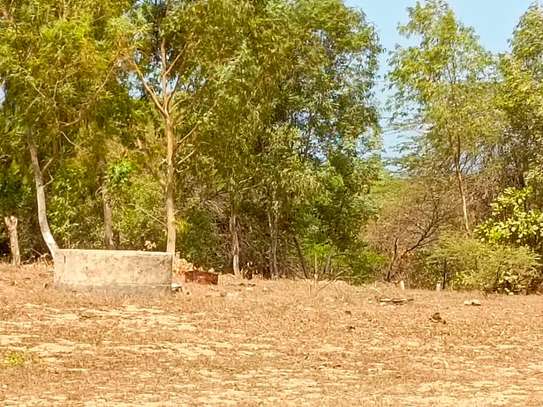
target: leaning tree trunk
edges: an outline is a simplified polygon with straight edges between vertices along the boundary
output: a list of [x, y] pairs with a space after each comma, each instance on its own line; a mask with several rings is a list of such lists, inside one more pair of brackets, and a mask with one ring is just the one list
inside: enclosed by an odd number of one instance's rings
[[304, 276], [304, 278], [308, 279], [309, 277], [308, 267], [307, 266], [305, 256], [302, 249], [300, 242], [295, 233], [292, 233], [292, 235], [295, 246], [300, 263]]
[[11, 258], [11, 264], [18, 267], [21, 263], [21, 259], [19, 245], [17, 226], [18, 226], [18, 221], [17, 217], [13, 216], [7, 216], [4, 218], [8, 233], [10, 242]]
[[39, 162], [37, 148], [33, 143], [29, 141], [28, 145], [31, 157], [31, 160], [36, 188], [36, 195], [38, 210], [38, 220], [42, 237], [47, 246], [54, 262], [59, 248], [50, 230], [47, 215], [45, 191], [45, 186], [43, 180], [43, 176]]
[[231, 237], [231, 245], [232, 263], [232, 267], [234, 275], [238, 277], [243, 277], [239, 266], [240, 248], [238, 229], [238, 223], [237, 216], [233, 208], [232, 209], [229, 222], [229, 226]]

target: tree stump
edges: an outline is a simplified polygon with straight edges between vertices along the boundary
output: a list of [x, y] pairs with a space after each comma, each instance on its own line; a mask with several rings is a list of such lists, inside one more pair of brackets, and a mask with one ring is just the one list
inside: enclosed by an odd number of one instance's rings
[[11, 258], [11, 264], [18, 267], [21, 263], [21, 259], [19, 246], [18, 231], [17, 232], [18, 221], [17, 217], [13, 216], [8, 216], [4, 218], [4, 219], [8, 232], [10, 242]]

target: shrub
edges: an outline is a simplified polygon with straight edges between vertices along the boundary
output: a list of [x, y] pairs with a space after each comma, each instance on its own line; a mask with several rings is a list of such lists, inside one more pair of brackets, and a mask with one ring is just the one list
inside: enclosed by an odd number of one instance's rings
[[521, 190], [512, 188], [506, 189], [492, 204], [492, 213], [488, 220], [477, 228], [476, 234], [485, 241], [491, 243], [512, 245], [529, 247], [539, 253], [543, 253], [543, 211], [537, 207], [533, 207], [532, 203], [535, 199], [533, 187], [527, 187]]
[[506, 293], [517, 293], [530, 291], [541, 279], [539, 270], [538, 256], [531, 249], [524, 247], [514, 247], [488, 243], [477, 239], [453, 234], [449, 234], [442, 237], [428, 258], [435, 269], [442, 269], [446, 266], [450, 281], [454, 289], [476, 289]]

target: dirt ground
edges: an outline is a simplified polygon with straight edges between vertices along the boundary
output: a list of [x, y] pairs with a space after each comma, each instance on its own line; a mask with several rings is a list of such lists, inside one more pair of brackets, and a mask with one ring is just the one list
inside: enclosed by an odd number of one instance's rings
[[[0, 265], [0, 405], [7, 406], [315, 406], [543, 406], [543, 297], [484, 296], [477, 293], [398, 291], [393, 287], [377, 286], [355, 288], [342, 283], [239, 281], [230, 276], [222, 278], [218, 287], [187, 286], [188, 292], [147, 298], [61, 292], [51, 288], [52, 274], [42, 267], [34, 266], [17, 269]], [[414, 301], [401, 305], [382, 305], [375, 297], [411, 296]], [[464, 301], [476, 298], [483, 304], [478, 307], [464, 305]], [[437, 311], [446, 323], [434, 322], [429, 318]]]

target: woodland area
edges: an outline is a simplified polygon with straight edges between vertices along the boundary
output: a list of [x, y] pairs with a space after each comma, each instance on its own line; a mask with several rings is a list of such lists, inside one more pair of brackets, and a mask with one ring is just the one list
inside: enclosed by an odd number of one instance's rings
[[[420, 1], [407, 10], [407, 23], [398, 27], [410, 46], [382, 50], [375, 28], [362, 11], [347, 7], [342, 0], [0, 0], [0, 214], [6, 227], [0, 228], [0, 256], [17, 264], [63, 248], [106, 248], [178, 252], [192, 263], [239, 275], [260, 274], [267, 278], [315, 276], [359, 283], [375, 279], [404, 280], [414, 287], [434, 287], [438, 283], [455, 288], [515, 293], [536, 291], [543, 280], [543, 156], [543, 10], [535, 2], [522, 17], [511, 37], [509, 53], [494, 55], [483, 48], [474, 30], [462, 24], [444, 0]], [[383, 159], [382, 134], [386, 125], [404, 140], [396, 160]], [[389, 75], [379, 78], [379, 57], [388, 54]], [[383, 80], [391, 95], [386, 106], [380, 106]]]

